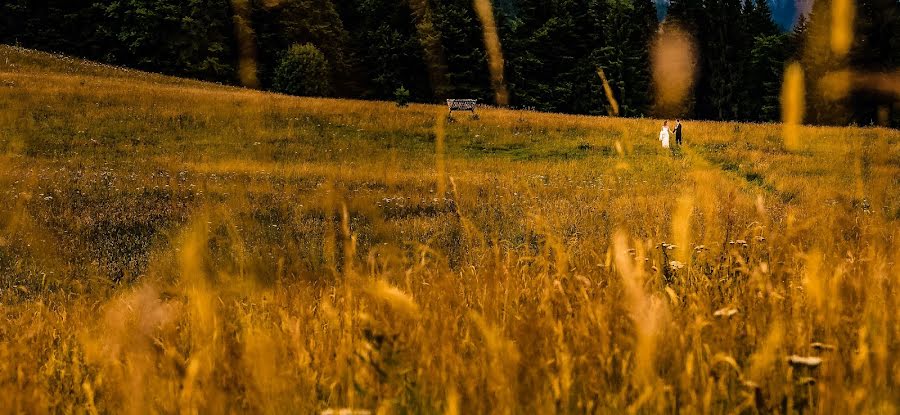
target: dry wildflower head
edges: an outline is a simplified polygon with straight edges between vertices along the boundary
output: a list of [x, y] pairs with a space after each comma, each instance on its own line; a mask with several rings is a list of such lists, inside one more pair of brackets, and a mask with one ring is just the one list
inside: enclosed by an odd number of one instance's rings
[[664, 251], [670, 251], [675, 250], [678, 246], [673, 244], [665, 243], [667, 242], [663, 242], [658, 245], [658, 247]]
[[815, 378], [806, 376], [808, 377], [802, 377], [798, 380], [796, 384], [799, 386], [810, 386], [814, 385], [818, 382]]
[[815, 368], [821, 365], [823, 361], [822, 358], [814, 356], [806, 356], [792, 355], [787, 358], [787, 362], [793, 366], [798, 367]]
[[736, 308], [730, 307], [726, 307], [715, 311], [713, 314], [715, 317], [724, 318], [729, 318], [737, 314], [738, 314], [738, 310]]

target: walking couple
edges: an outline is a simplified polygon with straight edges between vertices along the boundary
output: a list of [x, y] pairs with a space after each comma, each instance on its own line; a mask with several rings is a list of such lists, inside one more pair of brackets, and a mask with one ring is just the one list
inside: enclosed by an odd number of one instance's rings
[[[668, 126], [668, 119], [663, 124], [662, 129], [659, 135], [659, 139], [661, 142], [663, 148], [670, 148], [670, 134]], [[675, 142], [679, 147], [682, 143], [682, 125], [679, 119], [675, 119], [676, 124], [674, 128]]]

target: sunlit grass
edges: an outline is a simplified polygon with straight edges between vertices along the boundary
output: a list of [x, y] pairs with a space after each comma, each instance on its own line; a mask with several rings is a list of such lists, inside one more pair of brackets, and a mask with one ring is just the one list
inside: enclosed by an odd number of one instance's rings
[[480, 119], [445, 123], [445, 110], [434, 106], [287, 97], [130, 72], [0, 46], [0, 210], [0, 396], [3, 412], [169, 413], [316, 413], [334, 407], [381, 413], [732, 413], [749, 412], [890, 413], [898, 411], [898, 282], [900, 194], [900, 135], [895, 130], [793, 126], [797, 140], [786, 143], [782, 124], [685, 122], [685, 147], [676, 155], [659, 147], [655, 136], [662, 122], [479, 109]]

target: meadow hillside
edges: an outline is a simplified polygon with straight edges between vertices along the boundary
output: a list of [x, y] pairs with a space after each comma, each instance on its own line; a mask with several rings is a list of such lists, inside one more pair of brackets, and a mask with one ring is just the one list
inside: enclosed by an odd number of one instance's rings
[[888, 129], [803, 127], [797, 146], [785, 148], [780, 124], [685, 122], [685, 146], [674, 154], [658, 146], [659, 120], [572, 116], [483, 108], [477, 121], [462, 113], [448, 124], [445, 107], [290, 97], [130, 71], [0, 45], [0, 413], [316, 413], [333, 408], [353, 408], [381, 414], [858, 413], [896, 414], [900, 409], [900, 132]]

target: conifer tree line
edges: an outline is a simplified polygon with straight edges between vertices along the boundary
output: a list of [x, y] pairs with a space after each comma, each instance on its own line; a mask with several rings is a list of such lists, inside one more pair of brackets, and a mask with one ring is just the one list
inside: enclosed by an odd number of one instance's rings
[[[67, 54], [134, 68], [230, 84], [239, 84], [239, 30], [252, 40], [259, 88], [293, 94], [391, 100], [401, 90], [414, 102], [437, 102], [446, 98], [475, 98], [490, 105], [494, 99], [481, 23], [471, 0], [4, 0], [0, 5], [0, 42]], [[580, 114], [608, 114], [611, 107], [597, 72], [603, 71], [623, 116], [659, 116], [655, 109], [649, 46], [659, 29], [673, 23], [692, 34], [697, 53], [697, 73], [687, 101], [678, 115], [695, 119], [754, 121], [778, 121], [783, 71], [787, 61], [801, 61], [807, 77], [807, 122], [822, 124], [872, 124], [882, 120], [900, 127], [898, 94], [869, 83], [836, 97], [821, 86], [820, 78], [831, 72], [844, 70], [867, 74], [895, 74], [900, 64], [900, 2], [893, 0], [856, 0], [855, 35], [849, 54], [837, 57], [829, 48], [831, 0], [816, 0], [811, 13], [786, 30], [775, 24], [768, 0], [670, 0], [661, 23], [655, 0], [494, 0], [493, 6], [504, 58], [504, 78], [512, 107]], [[237, 15], [238, 6], [250, 12]]]

